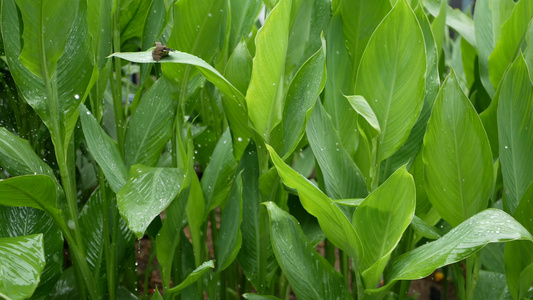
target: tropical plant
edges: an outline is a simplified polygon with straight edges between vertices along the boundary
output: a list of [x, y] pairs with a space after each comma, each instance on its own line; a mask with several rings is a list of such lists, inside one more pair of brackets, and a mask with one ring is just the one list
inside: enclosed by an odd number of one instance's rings
[[[290, 299], [292, 292], [298, 299], [407, 299], [410, 282], [440, 270], [452, 280], [458, 299], [529, 299], [533, 297], [533, 68], [533, 2], [526, 0], [478, 0], [472, 12], [453, 9], [443, 0], [139, 0], [1, 0], [0, 179], [0, 299], [241, 299]], [[138, 275], [140, 245], [150, 245], [148, 264]], [[149, 291], [148, 280], [153, 270], [162, 277], [158, 290]]]

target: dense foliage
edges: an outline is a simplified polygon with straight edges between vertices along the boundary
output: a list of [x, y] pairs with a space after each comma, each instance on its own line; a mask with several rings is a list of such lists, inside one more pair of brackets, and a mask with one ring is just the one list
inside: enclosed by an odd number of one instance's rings
[[[406, 299], [410, 281], [425, 277], [439, 269], [452, 280], [458, 299], [521, 299], [533, 297], [533, 1], [478, 0], [472, 12], [455, 10], [441, 0], [1, 0], [0, 153], [0, 298], [9, 299], [241, 299], [288, 299], [292, 293], [299, 299]], [[141, 238], [150, 246], [149, 265], [138, 276], [136, 254], [140, 252]], [[153, 270], [162, 277], [160, 288], [150, 292], [147, 282]]]

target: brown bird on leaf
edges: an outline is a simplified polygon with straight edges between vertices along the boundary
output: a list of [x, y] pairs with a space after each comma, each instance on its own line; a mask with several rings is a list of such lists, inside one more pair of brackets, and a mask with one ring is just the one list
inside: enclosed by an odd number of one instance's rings
[[168, 56], [170, 51], [176, 51], [176, 50], [169, 48], [163, 45], [159, 42], [155, 42], [156, 46], [152, 53], [152, 55], [153, 59], [157, 62], [162, 58]]

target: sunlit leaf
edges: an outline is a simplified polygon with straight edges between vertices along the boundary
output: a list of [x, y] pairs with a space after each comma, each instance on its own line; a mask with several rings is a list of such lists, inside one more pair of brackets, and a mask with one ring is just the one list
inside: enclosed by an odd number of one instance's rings
[[256, 131], [268, 142], [270, 139], [270, 134], [273, 128], [281, 121], [283, 104], [284, 76], [285, 59], [286, 55], [289, 33], [289, 25], [292, 0], [281, 0], [271, 12], [265, 21], [265, 23], [258, 33], [256, 39], [256, 54], [253, 60], [253, 67], [251, 81], [246, 96], [249, 117]]

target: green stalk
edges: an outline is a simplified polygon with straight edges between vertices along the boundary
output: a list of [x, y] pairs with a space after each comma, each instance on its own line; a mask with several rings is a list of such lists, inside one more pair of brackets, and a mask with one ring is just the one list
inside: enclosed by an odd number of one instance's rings
[[447, 266], [443, 268], [443, 280], [442, 295], [442, 299], [447, 299], [448, 285], [448, 277], [450, 266]]
[[476, 253], [466, 259], [466, 299], [469, 300], [473, 300], [474, 298], [474, 293], [478, 278], [479, 270], [479, 255]]
[[[89, 293], [91, 299], [99, 299], [97, 292], [97, 288], [84, 255], [82, 251], [78, 246], [72, 236], [68, 227], [62, 218], [58, 215], [61, 215], [57, 212], [58, 213], [49, 213], [53, 218], [54, 222], [60, 229], [62, 233], [67, 241], [70, 250], [73, 255], [73, 260], [76, 264], [77, 269], [78, 269], [82, 276], [82, 280], [85, 284]], [[80, 298], [82, 298], [80, 293]]]
[[460, 265], [461, 264], [460, 262], [458, 263], [453, 264], [454, 272], [454, 279], [457, 298], [461, 300], [465, 300], [466, 298], [465, 285], [465, 281], [463, 275], [463, 270]]
[[[114, 57], [115, 80], [113, 81], [111, 76], [111, 85], [113, 92], [113, 99], [115, 119], [116, 125], [117, 139], [120, 152], [123, 157], [124, 153], [124, 149], [125, 131], [124, 133], [125, 123], [122, 102], [121, 63], [120, 58]], [[116, 0], [116, 8], [112, 16], [113, 46], [113, 52], [120, 52], [120, 0]]]
[[340, 250], [339, 249], [340, 265], [341, 269], [341, 273], [344, 278], [346, 285], [349, 286], [349, 276], [348, 278], [349, 270], [349, 260], [347, 255], [344, 251]]

